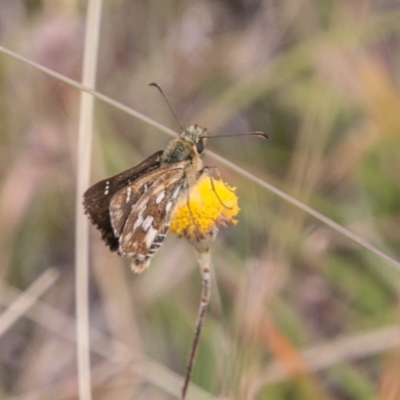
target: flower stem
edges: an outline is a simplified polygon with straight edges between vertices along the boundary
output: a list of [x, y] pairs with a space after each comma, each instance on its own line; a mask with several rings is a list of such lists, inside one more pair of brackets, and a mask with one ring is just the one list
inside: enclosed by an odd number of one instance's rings
[[210, 299], [211, 289], [211, 256], [209, 244], [211, 240], [216, 236], [212, 235], [204, 241], [191, 241], [196, 250], [196, 255], [200, 268], [202, 280], [202, 289], [196, 325], [195, 333], [186, 369], [185, 377], [181, 395], [181, 400], [185, 400], [186, 395], [197, 351], [203, 323]]

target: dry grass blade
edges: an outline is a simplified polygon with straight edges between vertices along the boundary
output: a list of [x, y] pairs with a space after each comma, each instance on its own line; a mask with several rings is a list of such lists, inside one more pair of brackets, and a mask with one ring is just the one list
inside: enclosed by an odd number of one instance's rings
[[[371, 331], [356, 333], [302, 350], [299, 354], [309, 371], [316, 372], [335, 365], [368, 357], [388, 351], [394, 351], [400, 347], [400, 325], [394, 325]], [[289, 378], [291, 374], [277, 362], [273, 362], [266, 367], [259, 376], [257, 385], [259, 390], [266, 385], [283, 381]]]
[[0, 315], [0, 337], [20, 318], [25, 314], [30, 307], [32, 307], [39, 297], [52, 286], [59, 277], [59, 273], [54, 269], [48, 269], [40, 276], [9, 306], [7, 310]]
[[[89, 233], [89, 224], [82, 214], [82, 197], [84, 192], [89, 185], [90, 179], [91, 142], [92, 142], [93, 121], [94, 97], [82, 91], [81, 96], [78, 153], [76, 211], [76, 284], [77, 342], [79, 389], [79, 396], [81, 400], [91, 400], [90, 346], [89, 341], [89, 267], [88, 263], [89, 259], [88, 239]], [[99, 45], [102, 0], [89, 0], [88, 5], [86, 27], [83, 72], [83, 83], [90, 87], [95, 87], [97, 64], [97, 57]]]

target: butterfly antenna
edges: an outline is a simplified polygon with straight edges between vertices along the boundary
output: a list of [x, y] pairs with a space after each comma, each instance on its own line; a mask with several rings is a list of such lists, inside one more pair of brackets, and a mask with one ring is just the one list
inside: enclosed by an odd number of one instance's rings
[[207, 136], [207, 139], [225, 137], [229, 137], [248, 136], [258, 136], [263, 138], [269, 141], [270, 139], [268, 135], [268, 134], [265, 133], [260, 131], [253, 131], [255, 132], [251, 132], [236, 134], [226, 134], [210, 136]]
[[162, 89], [157, 83], [153, 82], [148, 85], [151, 86], [152, 86], [158, 89], [161, 94], [166, 102], [175, 119], [182, 130], [184, 130], [184, 128], [180, 122], [170, 103], [168, 99], [164, 93]]

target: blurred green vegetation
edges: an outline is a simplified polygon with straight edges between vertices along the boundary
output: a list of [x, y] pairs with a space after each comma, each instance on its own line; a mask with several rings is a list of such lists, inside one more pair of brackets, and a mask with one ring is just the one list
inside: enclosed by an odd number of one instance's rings
[[[208, 148], [309, 205], [364, 238], [395, 259], [400, 260], [400, 23], [400, 1], [274, 1], [255, 0], [136, 2], [122, 0], [104, 3], [98, 69], [97, 90], [172, 128], [178, 128], [162, 97], [147, 85], [155, 80], [162, 86], [183, 125], [195, 123], [208, 127], [211, 134], [261, 130], [271, 135], [270, 143], [254, 138], [232, 138], [209, 141]], [[206, 154], [206, 165], [217, 165], [224, 180], [237, 188], [241, 210], [238, 226], [221, 229], [213, 251], [214, 267], [212, 301], [205, 322], [188, 399], [210, 398], [269, 400], [291, 399], [390, 400], [400, 399], [399, 317], [399, 270], [254, 183], [223, 166]], [[74, 327], [74, 226], [79, 92], [5, 55], [0, 53], [0, 236], [1, 310], [5, 312], [13, 300], [12, 287], [24, 292], [40, 275], [52, 267], [61, 273], [57, 282], [40, 299], [44, 302], [13, 323], [0, 337], [0, 399], [77, 399], [77, 374], [74, 344], [65, 334]], [[129, 271], [128, 262], [107, 251], [95, 229], [91, 229], [90, 326], [108, 337], [92, 339], [93, 388], [95, 399], [172, 399], [178, 393], [193, 334], [202, 283], [192, 250], [184, 240], [170, 236], [145, 273], [138, 277]], [[86, 4], [68, 1], [16, 1], [0, 3], [0, 44], [73, 79], [81, 79]], [[131, 167], [165, 146], [170, 138], [150, 126], [97, 101], [92, 161], [92, 182]], [[51, 328], [42, 325], [48, 314], [42, 306], [50, 306], [66, 317]]]

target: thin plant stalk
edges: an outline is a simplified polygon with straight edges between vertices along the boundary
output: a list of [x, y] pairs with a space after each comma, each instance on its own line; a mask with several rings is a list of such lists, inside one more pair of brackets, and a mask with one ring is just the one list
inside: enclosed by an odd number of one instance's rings
[[201, 297], [196, 324], [195, 333], [187, 364], [181, 395], [181, 400], [185, 400], [192, 372], [197, 351], [202, 328], [206, 312], [209, 304], [211, 292], [211, 260], [210, 243], [215, 239], [217, 232], [216, 228], [212, 234], [212, 235], [206, 237], [205, 240], [197, 241], [199, 240], [190, 240], [196, 251], [196, 255], [201, 272], [202, 282], [202, 288]]
[[[94, 97], [82, 91], [81, 95], [79, 128], [76, 207], [76, 283], [77, 350], [78, 368], [79, 400], [91, 400], [90, 346], [89, 341], [89, 332], [88, 273], [88, 235], [89, 227], [87, 219], [83, 217], [82, 208], [82, 196], [85, 190], [89, 185], [91, 148], [93, 124]], [[88, 3], [86, 25], [82, 83], [89, 87], [95, 87], [96, 74], [102, 0], [90, 0]]]

